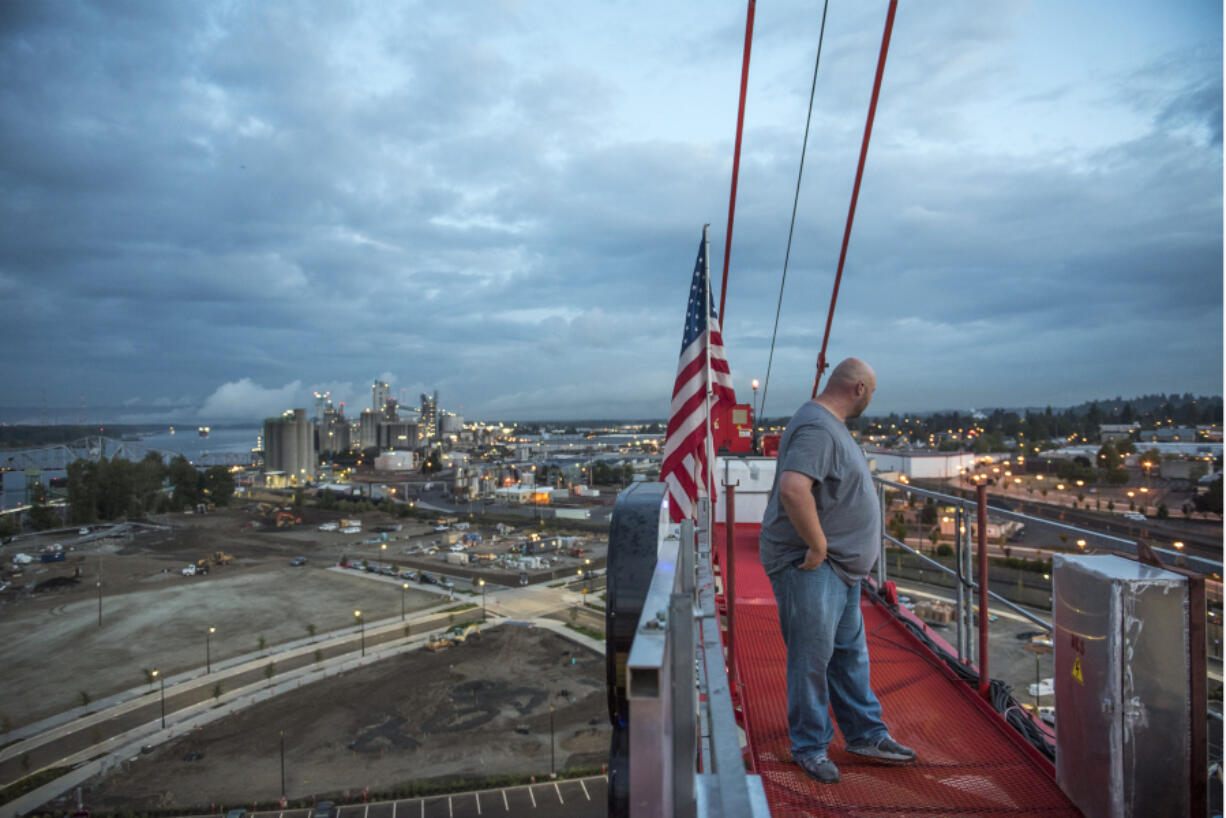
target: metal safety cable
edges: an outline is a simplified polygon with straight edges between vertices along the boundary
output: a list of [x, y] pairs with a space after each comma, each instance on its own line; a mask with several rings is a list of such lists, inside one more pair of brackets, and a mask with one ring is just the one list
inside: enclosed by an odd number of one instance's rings
[[766, 373], [763, 383], [763, 396], [760, 410], [761, 416], [765, 418], [765, 408], [777, 334], [795, 224], [804, 166], [821, 54], [829, 0], [824, 3], [809, 103], [793, 206], [777, 307]]
[[897, 7], [897, 0], [890, 0], [876, 72], [847, 219], [822, 344], [817, 361], [817, 368], [811, 398], [816, 398], [821, 376], [828, 365], [825, 357], [836, 303], [847, 253], [851, 230], [865, 165], [892, 29]]
[[731, 247], [738, 182], [748, 78], [751, 51], [756, 0], [748, 0], [746, 28], [735, 140], [727, 228], [726, 233], [718, 315], [721, 331], [725, 328], [725, 310]]

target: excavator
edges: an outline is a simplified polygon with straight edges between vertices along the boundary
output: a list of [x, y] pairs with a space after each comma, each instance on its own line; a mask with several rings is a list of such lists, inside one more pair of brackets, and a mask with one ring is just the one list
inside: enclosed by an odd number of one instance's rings
[[455, 626], [451, 640], [453, 644], [461, 644], [470, 639], [480, 639], [480, 633], [479, 624], [471, 623], [464, 626], [459, 625]]
[[282, 511], [276, 514], [275, 522], [276, 528], [288, 528], [302, 523], [302, 517], [296, 516], [288, 512]]

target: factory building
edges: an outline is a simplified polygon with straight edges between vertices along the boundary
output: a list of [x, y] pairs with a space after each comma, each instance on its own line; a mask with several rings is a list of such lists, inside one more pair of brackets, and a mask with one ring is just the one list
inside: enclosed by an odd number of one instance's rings
[[313, 480], [318, 461], [315, 443], [314, 425], [309, 421], [306, 408], [289, 410], [280, 417], [266, 419], [264, 424], [265, 472], [284, 472], [288, 483], [300, 485]]
[[391, 395], [389, 383], [379, 381], [375, 381], [372, 385], [372, 403], [371, 407], [372, 411], [378, 413], [382, 412]]
[[438, 394], [437, 389], [432, 396], [421, 392], [420, 424], [423, 437], [427, 440], [431, 440], [437, 436], [438, 432]]
[[378, 447], [378, 434], [379, 414], [370, 409], [362, 411], [359, 421], [359, 445], [362, 450]]
[[445, 437], [453, 435], [458, 436], [463, 429], [463, 425], [464, 421], [463, 417], [449, 412], [442, 412], [439, 417], [439, 435]]
[[349, 451], [351, 444], [351, 427], [344, 417], [342, 404], [341, 410], [337, 411], [329, 406], [317, 428], [317, 448], [319, 452], [330, 452], [337, 453]]
[[406, 450], [410, 451], [419, 448], [419, 433], [418, 424], [405, 422], [384, 422], [377, 425], [377, 444], [380, 449], [401, 450]]

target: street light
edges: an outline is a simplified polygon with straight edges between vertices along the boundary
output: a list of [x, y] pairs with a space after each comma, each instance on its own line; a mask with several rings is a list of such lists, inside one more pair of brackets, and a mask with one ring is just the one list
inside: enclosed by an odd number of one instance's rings
[[1045, 645], [1033, 643], [1026, 644], [1025, 649], [1031, 652], [1035, 655], [1036, 669], [1036, 677], [1034, 697], [1036, 716], [1038, 712], [1040, 704], [1040, 692], [1041, 680], [1040, 659], [1041, 655], [1048, 654], [1053, 649]]
[[550, 707], [550, 724], [551, 746], [551, 778], [556, 778], [555, 747], [554, 718], [554, 706], [551, 702]]
[[360, 626], [361, 640], [361, 656], [364, 656], [364, 619], [362, 618], [362, 614], [360, 610], [354, 610], [354, 616], [358, 621]]
[[206, 631], [206, 674], [211, 673], [211, 661], [210, 638], [215, 631], [215, 627], [211, 626]]
[[405, 602], [405, 594], [409, 586], [407, 582], [402, 582], [402, 621], [405, 621], [406, 617]]
[[158, 679], [160, 683], [161, 718], [161, 728], [165, 730], [165, 706], [164, 683], [164, 677], [160, 676], [158, 670], [154, 669], [151, 673], [152, 677]]
[[486, 622], [486, 596], [485, 581], [482, 577], [478, 579], [478, 584], [481, 588], [482, 594], [482, 623]]

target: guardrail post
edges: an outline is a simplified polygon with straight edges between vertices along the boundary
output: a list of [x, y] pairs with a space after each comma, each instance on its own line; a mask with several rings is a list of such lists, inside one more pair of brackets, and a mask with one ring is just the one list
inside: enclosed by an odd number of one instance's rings
[[974, 583], [972, 577], [973, 554], [971, 544], [971, 536], [970, 513], [966, 504], [960, 506], [962, 513], [962, 521], [958, 536], [962, 539], [962, 579], [967, 591], [964, 608], [960, 613], [963, 618], [964, 626], [965, 652], [966, 661], [971, 664], [976, 664], [976, 640], [974, 636], [974, 627], [973, 606], [971, 600]]
[[966, 628], [967, 624], [965, 614], [966, 597], [965, 579], [963, 569], [963, 554], [962, 529], [964, 517], [962, 506], [958, 506], [955, 510], [954, 526], [955, 540], [956, 592], [956, 608], [955, 612], [956, 630], [956, 642], [957, 658], [964, 663], [966, 654]]
[[979, 630], [979, 692], [985, 699], [989, 698], [990, 685], [987, 617], [988, 613], [988, 563], [986, 530], [987, 526], [987, 499], [986, 484], [980, 483], [977, 487], [977, 525], [979, 604], [978, 626]]
[[[879, 589], [883, 589], [887, 580], [887, 561], [884, 544], [881, 549], [877, 563], [877, 584]], [[885, 489], [884, 484], [878, 483], [877, 490], [879, 509], [879, 519], [884, 523], [886, 516]]]
[[726, 508], [725, 515], [726, 539], [726, 549], [724, 571], [724, 585], [727, 627], [727, 657], [726, 662], [735, 699], [737, 677], [735, 659], [735, 492], [736, 485], [725, 485]]

